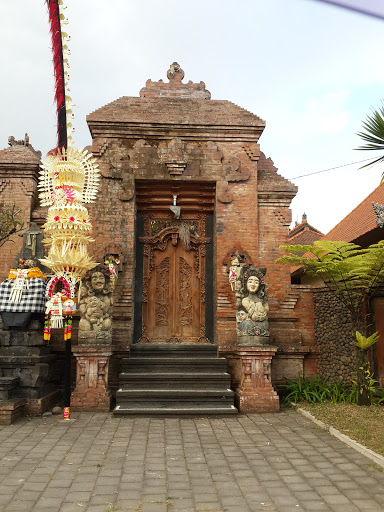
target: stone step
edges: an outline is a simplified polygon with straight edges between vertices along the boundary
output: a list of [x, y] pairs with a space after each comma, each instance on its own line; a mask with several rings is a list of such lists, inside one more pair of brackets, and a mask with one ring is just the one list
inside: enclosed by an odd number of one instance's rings
[[120, 373], [119, 378], [120, 386], [124, 388], [133, 389], [220, 389], [230, 389], [230, 376], [227, 372], [209, 373], [199, 373], [197, 377], [195, 373], [181, 373], [177, 374], [163, 373], [134, 372]]
[[2, 376], [1, 378], [0, 376], [0, 400], [8, 400], [13, 397], [16, 390], [17, 385], [19, 381], [19, 377], [6, 376]]
[[114, 415], [135, 414], [190, 414], [197, 415], [212, 414], [232, 414], [238, 412], [234, 405], [234, 394], [230, 387], [230, 377], [227, 371], [227, 359], [217, 357], [217, 347], [213, 345], [155, 345], [150, 344], [131, 347], [131, 357], [122, 359], [121, 367], [122, 371], [119, 376], [120, 388], [117, 392], [116, 399], [117, 406], [114, 411]]
[[198, 416], [209, 415], [214, 415], [237, 414], [238, 411], [234, 405], [212, 407], [208, 405], [202, 405], [194, 406], [190, 404], [168, 407], [168, 405], [162, 406], [157, 403], [152, 406], [148, 404], [142, 405], [143, 404], [132, 406], [123, 406], [117, 405], [113, 412], [114, 415], [190, 415]]
[[144, 357], [166, 358], [193, 357], [204, 357], [217, 358], [217, 345], [198, 345], [184, 344], [178, 345], [170, 344], [172, 345], [164, 344], [152, 344], [144, 345], [138, 344], [140, 345], [132, 345], [130, 353], [131, 358]]
[[171, 372], [178, 373], [183, 373], [187, 372], [192, 373], [197, 373], [206, 372], [208, 368], [210, 373], [226, 372], [227, 362], [225, 358], [195, 357], [178, 357], [180, 358], [172, 357], [168, 359], [161, 357], [138, 357], [136, 358], [123, 358], [121, 362], [121, 367], [123, 372], [134, 371], [158, 372], [167, 373]]
[[228, 399], [233, 401], [234, 397], [234, 392], [229, 389], [213, 390], [215, 389], [183, 389], [183, 390], [175, 388], [159, 389], [137, 389], [135, 390], [122, 388], [117, 391], [117, 396], [119, 403], [129, 400], [136, 400], [149, 401], [153, 400], [174, 401], [195, 401], [204, 400], [223, 401]]

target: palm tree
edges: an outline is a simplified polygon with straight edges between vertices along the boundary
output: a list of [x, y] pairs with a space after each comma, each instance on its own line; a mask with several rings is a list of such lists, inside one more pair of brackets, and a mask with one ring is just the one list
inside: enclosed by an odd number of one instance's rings
[[[384, 151], [384, 103], [378, 110], [372, 109], [372, 114], [367, 116], [366, 121], [362, 124], [364, 131], [357, 133], [366, 143], [366, 144], [357, 148], [359, 150]], [[364, 167], [375, 164], [384, 160], [384, 154], [378, 158]], [[381, 183], [384, 179], [384, 174], [383, 172]]]
[[[384, 151], [384, 103], [378, 110], [372, 109], [372, 115], [369, 115], [363, 125], [365, 132], [360, 132], [356, 133], [366, 142], [366, 144], [357, 148], [359, 150]], [[377, 218], [377, 224], [380, 228], [384, 228], [384, 206], [378, 203], [372, 203], [373, 210]], [[363, 168], [384, 161], [384, 155], [361, 167]], [[381, 184], [384, 180], [384, 171], [381, 178]]]

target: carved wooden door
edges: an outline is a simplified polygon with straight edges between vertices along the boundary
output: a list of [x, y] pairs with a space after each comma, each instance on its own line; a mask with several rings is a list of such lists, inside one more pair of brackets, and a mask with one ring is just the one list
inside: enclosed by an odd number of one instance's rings
[[139, 342], [170, 343], [200, 343], [209, 342], [205, 336], [205, 245], [210, 240], [202, 237], [191, 239], [189, 250], [185, 248], [179, 237], [177, 229], [170, 227], [153, 237], [141, 237], [144, 244], [143, 308], [142, 313], [142, 336]]
[[147, 334], [150, 339], [157, 340], [192, 338], [199, 338], [200, 333], [199, 281], [194, 264], [194, 251], [187, 252], [179, 242], [175, 248], [169, 239], [165, 251], [154, 251], [154, 267], [148, 285], [148, 309]]

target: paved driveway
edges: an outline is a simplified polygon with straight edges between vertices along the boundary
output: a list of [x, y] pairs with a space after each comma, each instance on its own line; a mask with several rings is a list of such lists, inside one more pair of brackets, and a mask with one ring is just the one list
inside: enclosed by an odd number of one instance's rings
[[253, 414], [228, 417], [165, 418], [161, 417], [136, 417], [118, 418], [102, 413], [77, 413], [69, 423], [56, 416], [20, 421], [12, 426], [0, 427], [0, 511], [69, 512], [242, 512], [259, 511], [276, 512], [325, 511], [350, 512], [365, 511], [378, 512], [384, 510], [384, 473], [369, 460], [294, 412], [276, 414]]

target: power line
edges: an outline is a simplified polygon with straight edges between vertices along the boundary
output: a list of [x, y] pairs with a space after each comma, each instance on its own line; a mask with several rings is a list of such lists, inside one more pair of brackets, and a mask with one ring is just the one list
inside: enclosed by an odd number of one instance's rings
[[291, 178], [288, 179], [292, 179], [291, 180], [309, 176], [325, 172], [333, 170], [352, 165], [364, 162], [371, 160], [374, 160], [374, 158], [370, 158], [368, 159], [362, 160], [334, 167], [318, 171]]

